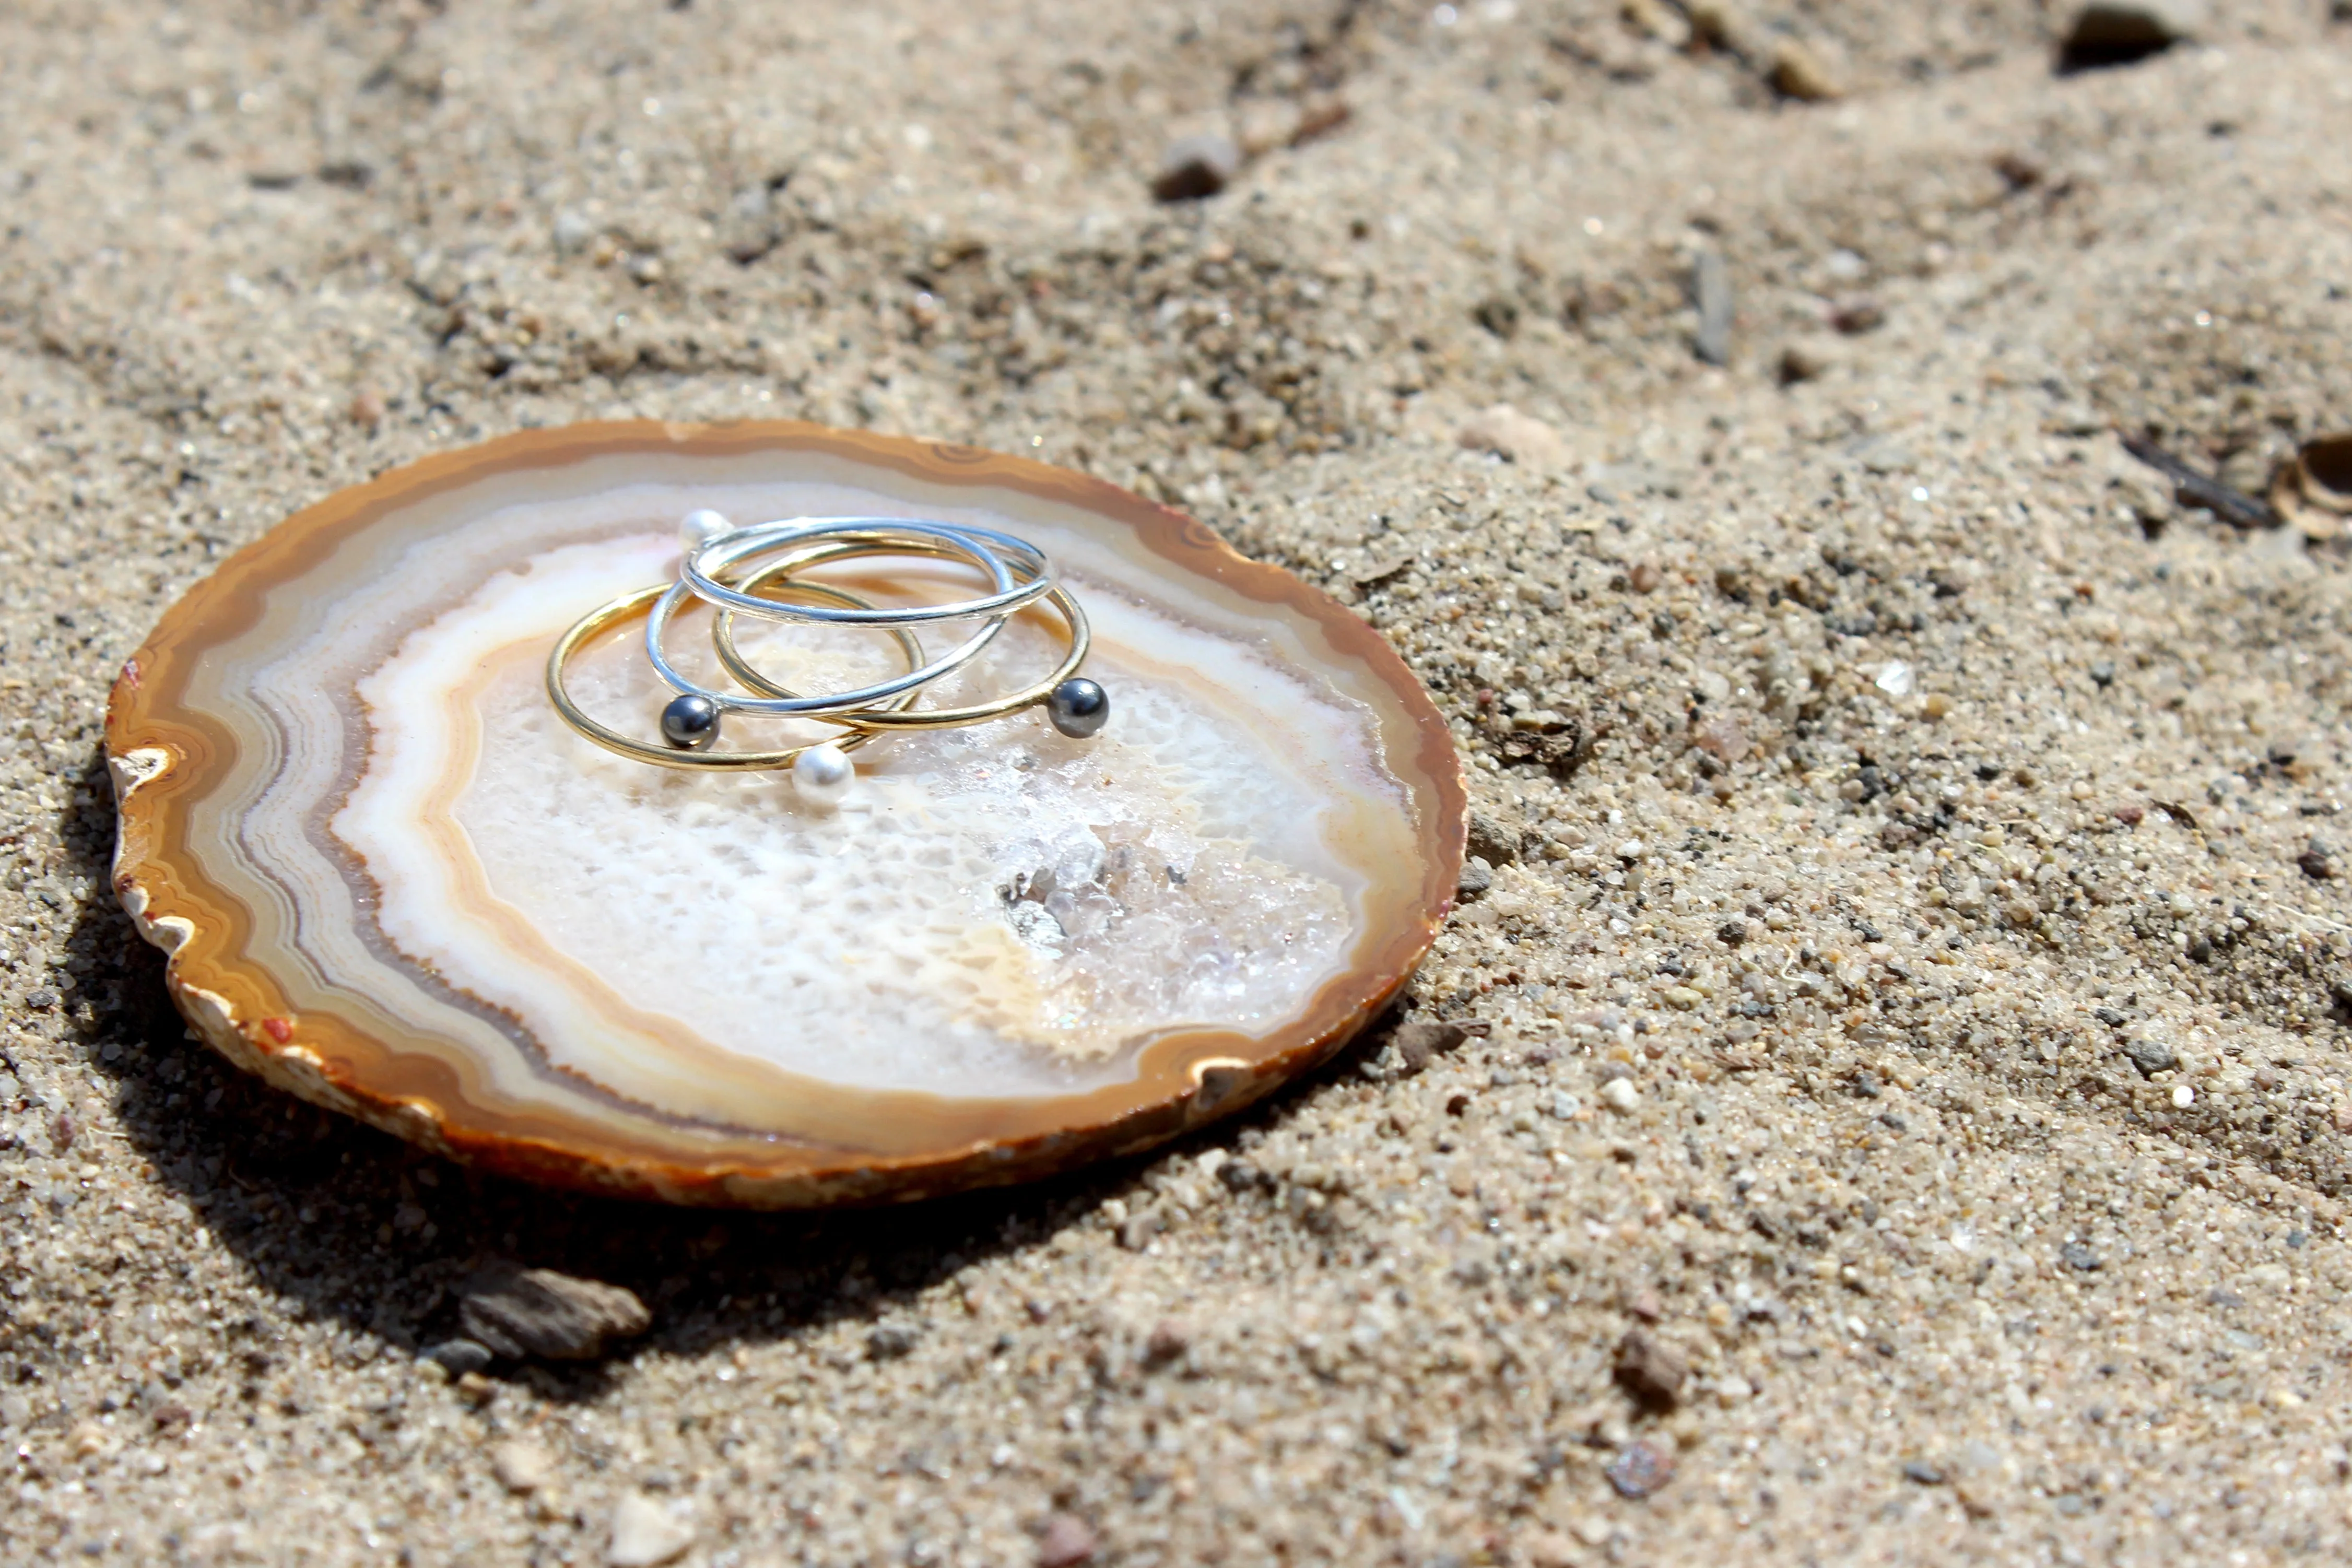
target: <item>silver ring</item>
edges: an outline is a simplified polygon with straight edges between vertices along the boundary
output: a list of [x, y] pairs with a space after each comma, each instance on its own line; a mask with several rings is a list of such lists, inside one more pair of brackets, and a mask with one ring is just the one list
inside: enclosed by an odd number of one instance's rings
[[[1014, 612], [1054, 589], [1049, 562], [1037, 548], [991, 530], [889, 517], [840, 517], [756, 525], [723, 534], [689, 551], [681, 578], [664, 593], [648, 616], [645, 636], [649, 662], [664, 683], [681, 695], [701, 696], [728, 712], [814, 718], [860, 712], [939, 680], [973, 660], [994, 641]], [[848, 536], [895, 533], [929, 538], [955, 549], [989, 575], [997, 591], [988, 599], [940, 607], [840, 612], [848, 623], [891, 630], [913, 622], [987, 615], [987, 624], [935, 661], [889, 680], [840, 693], [802, 697], [749, 697], [704, 686], [681, 674], [668, 661], [663, 645], [669, 619], [692, 597], [774, 622], [834, 619], [785, 612], [803, 609], [735, 591], [696, 569], [698, 559], [719, 550], [721, 571], [793, 544]], [[1033, 561], [1039, 575], [1023, 583], [989, 546], [1007, 543]], [[1002, 604], [1010, 600], [1013, 607], [975, 611], [973, 604]]]
[[[845, 517], [794, 519], [750, 526], [709, 540], [687, 552], [681, 578], [703, 600], [771, 620], [885, 626], [1010, 614], [1051, 592], [1055, 580], [1050, 561], [1040, 549], [1018, 538], [983, 528], [896, 517]], [[712, 573], [793, 542], [878, 528], [936, 538], [988, 554], [987, 547], [971, 544], [982, 539], [1020, 560], [1029, 578], [1026, 582], [1008, 588], [1000, 578], [998, 592], [989, 597], [940, 605], [865, 611], [809, 605], [787, 605], [732, 590]]]

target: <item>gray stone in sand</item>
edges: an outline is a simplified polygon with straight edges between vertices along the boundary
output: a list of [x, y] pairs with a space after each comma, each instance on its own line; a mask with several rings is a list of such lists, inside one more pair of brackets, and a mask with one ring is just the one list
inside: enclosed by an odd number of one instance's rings
[[1457, 879], [1456, 895], [1459, 901], [1466, 903], [1486, 893], [1493, 884], [1492, 866], [1483, 858], [1474, 855], [1465, 862]]
[[510, 1262], [495, 1262], [482, 1270], [465, 1286], [459, 1317], [468, 1335], [499, 1354], [556, 1360], [591, 1360], [601, 1356], [612, 1342], [634, 1337], [650, 1327], [650, 1314], [641, 1301], [626, 1289], [542, 1269], [526, 1269]]

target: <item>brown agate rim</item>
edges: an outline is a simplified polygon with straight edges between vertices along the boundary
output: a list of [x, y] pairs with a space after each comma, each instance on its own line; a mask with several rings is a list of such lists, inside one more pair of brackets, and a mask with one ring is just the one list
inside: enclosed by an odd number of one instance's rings
[[[1034, 1178], [1094, 1159], [1143, 1149], [1244, 1105], [1322, 1062], [1386, 1009], [1412, 976], [1452, 905], [1465, 848], [1466, 794], [1460, 762], [1444, 720], [1402, 658], [1369, 623], [1286, 570], [1243, 557], [1201, 522], [1102, 481], [1023, 457], [785, 421], [699, 425], [637, 420], [523, 432], [401, 467], [303, 510], [241, 549], [168, 611], [112, 686], [105, 732], [120, 803], [114, 888], [143, 936], [167, 953], [166, 985], [174, 1002], [206, 1042], [269, 1082], [462, 1161], [536, 1182], [685, 1203], [781, 1207], [918, 1197]], [[1389, 689], [1418, 743], [1415, 756], [1390, 758], [1393, 775], [1411, 794], [1424, 863], [1419, 904], [1344, 976], [1324, 986], [1302, 1019], [1241, 1055], [1218, 1052], [1218, 1036], [1174, 1037], [1147, 1051], [1133, 1080], [1067, 1098], [1031, 1101], [1052, 1115], [1010, 1113], [975, 1132], [968, 1116], [953, 1139], [909, 1155], [853, 1154], [782, 1142], [757, 1158], [733, 1149], [700, 1160], [640, 1145], [552, 1114], [488, 1109], [468, 1101], [452, 1067], [331, 1016], [299, 1016], [274, 977], [245, 957], [250, 914], [190, 855], [175, 855], [190, 810], [234, 766], [237, 740], [215, 718], [181, 706], [189, 674], [209, 651], [250, 627], [268, 593], [395, 508], [489, 478], [632, 454], [719, 458], [792, 451], [861, 462], [929, 485], [1009, 490], [1117, 521], [1172, 568], [1315, 624], [1338, 657], [1355, 662]]]

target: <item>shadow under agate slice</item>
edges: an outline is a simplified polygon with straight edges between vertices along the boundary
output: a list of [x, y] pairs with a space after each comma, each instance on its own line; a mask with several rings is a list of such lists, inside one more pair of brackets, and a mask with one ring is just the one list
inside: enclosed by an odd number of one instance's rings
[[[529, 433], [416, 465], [305, 510], [241, 552], [170, 612], [116, 683], [107, 726], [121, 818], [115, 886], [143, 934], [169, 953], [172, 995], [207, 1041], [274, 1082], [463, 1158], [538, 1179], [690, 1202], [784, 1206], [919, 1195], [1024, 1177], [1159, 1140], [1239, 1105], [1326, 1057], [1381, 1009], [1412, 971], [1449, 904], [1462, 854], [1465, 798], [1457, 755], [1426, 694], [1372, 629], [1284, 571], [1241, 559], [1199, 524], [1084, 476], [1008, 456], [787, 423], [685, 427], [644, 422]], [[585, 607], [675, 572], [675, 519], [699, 506], [747, 521], [795, 514], [886, 513], [971, 521], [1024, 535], [1049, 551], [1094, 622], [1089, 673], [1114, 693], [1114, 723], [1091, 742], [1061, 737], [1034, 712], [967, 729], [892, 736], [860, 753], [857, 790], [837, 812], [808, 809], [781, 773], [682, 775], [610, 757], [567, 730], [540, 688], [546, 649]], [[881, 674], [890, 644], [871, 632], [746, 626], [745, 652], [788, 682], [823, 689]], [[663, 695], [625, 631], [582, 656], [573, 690], [604, 722], [647, 736]], [[1057, 656], [1053, 622], [1026, 615], [929, 702], [950, 704], [1029, 682]], [[768, 746], [817, 730], [744, 720], [729, 742]], [[708, 660], [707, 621], [679, 627], [677, 653]], [[868, 566], [840, 580], [882, 593], [906, 574]]]

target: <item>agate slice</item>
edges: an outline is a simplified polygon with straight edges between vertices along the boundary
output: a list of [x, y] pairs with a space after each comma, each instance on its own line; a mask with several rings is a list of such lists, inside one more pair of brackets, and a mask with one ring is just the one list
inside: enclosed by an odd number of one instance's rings
[[[782, 423], [695, 427], [644, 423], [528, 433], [405, 468], [300, 513], [241, 552], [170, 612], [115, 685], [107, 727], [121, 816], [116, 889], [143, 935], [168, 953], [171, 994], [203, 1039], [276, 1084], [459, 1158], [539, 1180], [685, 1202], [781, 1207], [909, 1197], [1024, 1178], [1164, 1139], [1246, 1103], [1326, 1058], [1395, 996], [1448, 910], [1463, 852], [1465, 794], [1457, 755], [1425, 692], [1372, 629], [1283, 570], [1243, 559], [1200, 524], [1084, 476], [978, 451]], [[1019, 533], [1049, 551], [1094, 622], [1087, 672], [1114, 693], [1113, 724], [1091, 740], [1058, 736], [1036, 711], [972, 728], [890, 736], [859, 753], [856, 787], [837, 810], [807, 803], [782, 773], [676, 774], [603, 753], [562, 726], [541, 686], [553, 639], [589, 606], [676, 573], [677, 518], [704, 507], [740, 520], [856, 512], [954, 519]], [[761, 667], [818, 690], [890, 668], [884, 638], [782, 626], [744, 645]], [[649, 737], [664, 693], [626, 631], [581, 654], [572, 688], [604, 721]], [[1054, 663], [1053, 622], [1023, 617], [934, 704], [1018, 686]], [[730, 745], [830, 732], [773, 721]], [[861, 592], [920, 587], [869, 561]], [[681, 628], [677, 653], [708, 648], [703, 629]]]

